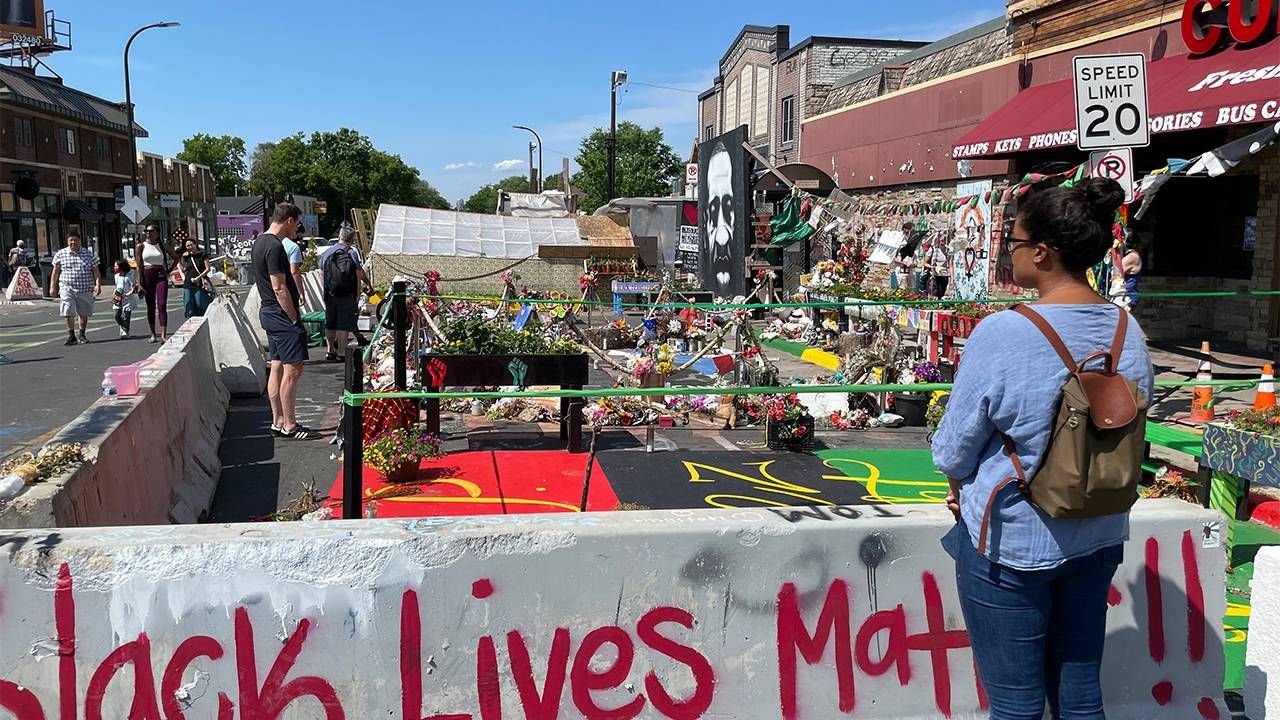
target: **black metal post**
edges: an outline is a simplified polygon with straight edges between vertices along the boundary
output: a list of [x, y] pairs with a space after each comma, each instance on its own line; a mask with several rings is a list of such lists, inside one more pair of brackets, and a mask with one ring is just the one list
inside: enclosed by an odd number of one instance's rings
[[[343, 450], [343, 504], [342, 511], [344, 519], [359, 519], [362, 515], [363, 485], [362, 481], [363, 461], [363, 438], [362, 405], [344, 405], [342, 414]], [[360, 349], [351, 344], [346, 350], [345, 389], [354, 393], [364, 392], [363, 360]]]
[[616, 198], [615, 186], [616, 142], [616, 94], [617, 82], [616, 73], [611, 77], [610, 133], [607, 142], [608, 147], [607, 160], [607, 201], [611, 201]]
[[136, 30], [127, 41], [124, 54], [125, 91], [129, 141], [130, 145], [131, 183], [132, 190], [135, 196], [139, 188], [136, 137], [135, 133], [133, 105], [131, 99], [131, 89], [129, 63], [129, 53], [132, 43], [142, 32], [154, 28], [176, 27], [180, 24], [176, 22], [163, 22], [147, 25]]
[[397, 390], [403, 391], [407, 390], [407, 343], [408, 323], [407, 302], [406, 294], [408, 285], [403, 281], [392, 282], [392, 312], [394, 351], [394, 379]]

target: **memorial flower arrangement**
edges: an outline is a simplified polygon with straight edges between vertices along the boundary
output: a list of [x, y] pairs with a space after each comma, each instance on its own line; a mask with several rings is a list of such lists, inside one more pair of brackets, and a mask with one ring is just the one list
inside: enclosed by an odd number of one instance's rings
[[1199, 504], [1198, 495], [1199, 483], [1186, 477], [1181, 472], [1163, 465], [1154, 475], [1151, 483], [1138, 491], [1141, 498], [1162, 498], [1171, 497], [1180, 499], [1190, 503]]
[[1232, 427], [1238, 430], [1271, 437], [1280, 437], [1280, 406], [1262, 410], [1247, 410], [1243, 411], [1235, 410], [1229, 414], [1227, 421]]
[[633, 397], [610, 397], [597, 400], [586, 405], [583, 409], [584, 420], [591, 426], [632, 426], [656, 423], [661, 412], [651, 404], [647, 398]]
[[923, 361], [915, 364], [912, 370], [913, 378], [913, 383], [940, 383], [944, 382], [944, 378], [938, 366], [931, 362]]
[[464, 316], [450, 316], [438, 324], [445, 339], [437, 341], [432, 350], [437, 353], [451, 355], [522, 355], [575, 354], [581, 352], [581, 348], [572, 341], [555, 335], [552, 329], [533, 324], [521, 330], [514, 330], [508, 325], [480, 316]]
[[827, 419], [830, 426], [839, 430], [862, 429], [870, 427], [872, 418], [869, 412], [864, 409], [860, 408], [852, 410], [839, 410], [832, 412]]
[[84, 462], [87, 458], [85, 445], [79, 443], [58, 443], [46, 445], [35, 453], [23, 452], [5, 461], [0, 467], [0, 478], [15, 475], [21, 477], [24, 484], [39, 482], [60, 474], [74, 465]]
[[421, 460], [442, 457], [441, 442], [438, 435], [427, 433], [415, 427], [389, 430], [380, 434], [364, 445], [363, 453], [364, 461], [381, 475], [389, 480], [400, 471], [405, 471], [406, 466], [415, 470]]
[[533, 422], [537, 423], [554, 422], [558, 419], [553, 411], [546, 406], [523, 398], [513, 397], [499, 398], [486, 412], [486, 418], [493, 420], [518, 420], [522, 422]]
[[598, 286], [597, 276], [595, 272], [588, 271], [579, 277], [580, 290], [585, 293], [593, 292]]
[[778, 437], [785, 439], [802, 439], [809, 431], [809, 427], [804, 421], [808, 416], [807, 408], [800, 403], [798, 394], [791, 393], [787, 394], [764, 396], [763, 402], [764, 410], [770, 424], [777, 426], [776, 433]]

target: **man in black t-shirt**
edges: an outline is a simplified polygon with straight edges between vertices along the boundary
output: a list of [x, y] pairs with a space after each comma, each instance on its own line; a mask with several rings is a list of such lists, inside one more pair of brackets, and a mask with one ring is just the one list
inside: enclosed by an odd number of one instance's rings
[[302, 324], [298, 289], [292, 276], [281, 238], [291, 237], [300, 222], [301, 210], [290, 203], [278, 203], [274, 209], [268, 231], [255, 238], [251, 255], [261, 302], [260, 321], [268, 337], [268, 354], [271, 362], [268, 385], [268, 394], [272, 412], [271, 430], [275, 435], [305, 440], [315, 436], [314, 432], [297, 423], [295, 413], [297, 386], [303, 367], [303, 362], [308, 359], [308, 335]]

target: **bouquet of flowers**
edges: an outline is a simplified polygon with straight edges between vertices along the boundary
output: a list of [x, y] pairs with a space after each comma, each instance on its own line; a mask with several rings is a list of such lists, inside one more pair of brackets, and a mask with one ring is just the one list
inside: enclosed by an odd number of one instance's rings
[[786, 439], [793, 438], [798, 439], [804, 437], [808, 430], [807, 425], [800, 421], [807, 416], [807, 408], [800, 403], [798, 395], [794, 393], [789, 394], [765, 396], [763, 402], [766, 415], [770, 423], [778, 426], [777, 432], [779, 437]]
[[869, 412], [864, 409], [860, 408], [853, 410], [839, 410], [832, 412], [828, 419], [829, 424], [834, 428], [842, 430], [855, 429], [864, 429], [870, 426], [871, 417]]
[[365, 445], [363, 451], [364, 462], [376, 470], [384, 477], [388, 477], [401, 467], [407, 465], [414, 467], [423, 459], [439, 458], [443, 455], [439, 435], [424, 432], [414, 427], [389, 430], [378, 435]]
[[914, 378], [914, 383], [943, 383], [944, 380], [940, 370], [934, 363], [925, 361], [916, 363], [912, 371]]
[[595, 272], [591, 271], [586, 271], [579, 279], [580, 289], [585, 293], [593, 292], [598, 286], [597, 276]]

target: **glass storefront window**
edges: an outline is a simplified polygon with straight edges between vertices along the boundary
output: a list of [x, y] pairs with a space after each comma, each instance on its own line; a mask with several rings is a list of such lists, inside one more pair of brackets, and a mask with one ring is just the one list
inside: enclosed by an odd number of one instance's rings
[[36, 218], [35, 224], [36, 245], [40, 253], [53, 252], [53, 250], [47, 249], [51, 247], [48, 232], [47, 220], [43, 218]]
[[7, 212], [15, 212], [15, 194], [11, 192], [0, 192], [0, 211]]
[[33, 206], [32, 201], [20, 198], [18, 198], [18, 208], [19, 212], [29, 213], [33, 211]]

